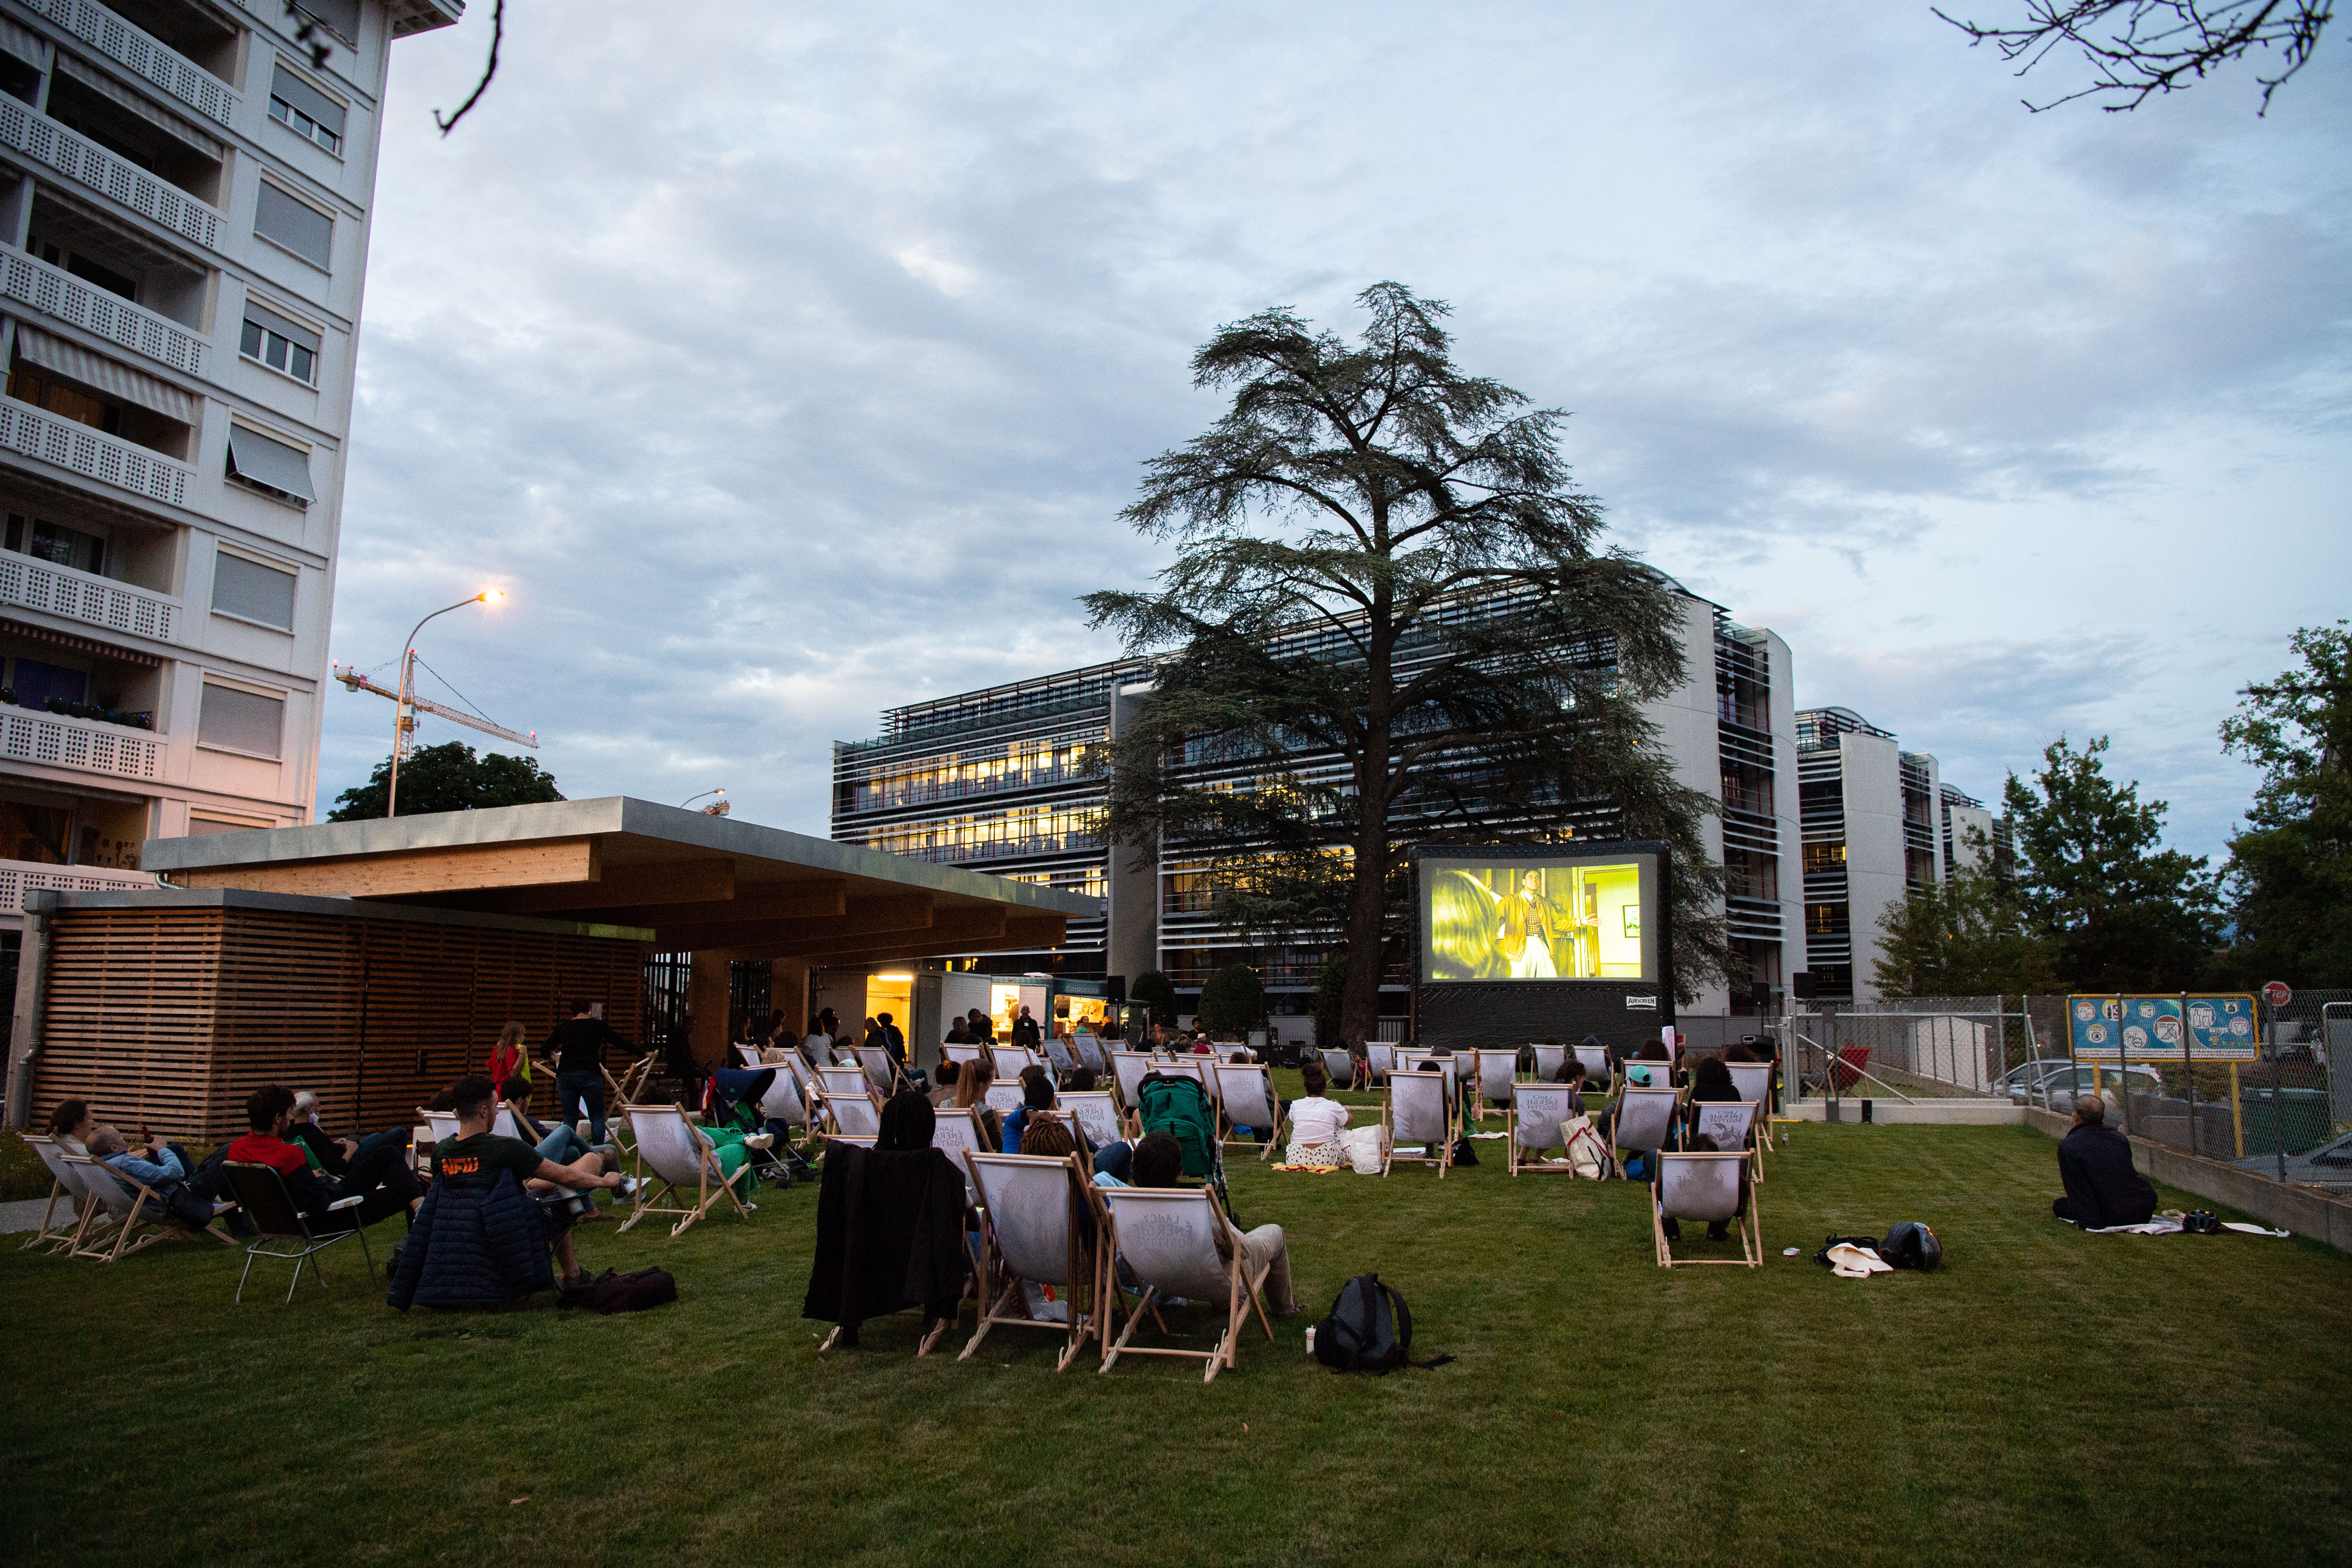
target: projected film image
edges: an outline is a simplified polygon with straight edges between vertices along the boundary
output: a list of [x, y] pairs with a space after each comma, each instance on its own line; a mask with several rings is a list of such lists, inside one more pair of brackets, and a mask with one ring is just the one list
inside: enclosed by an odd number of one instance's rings
[[1430, 980], [1507, 980], [1644, 979], [1640, 863], [1519, 863], [1487, 865], [1424, 862], [1422, 868], [1426, 975]]

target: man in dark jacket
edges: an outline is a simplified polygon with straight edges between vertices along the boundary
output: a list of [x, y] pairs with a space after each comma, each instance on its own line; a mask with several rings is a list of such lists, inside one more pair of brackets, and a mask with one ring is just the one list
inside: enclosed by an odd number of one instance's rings
[[[458, 1080], [452, 1092], [458, 1121], [457, 1137], [436, 1143], [432, 1157], [433, 1175], [481, 1176], [497, 1170], [509, 1171], [518, 1190], [530, 1196], [560, 1190], [569, 1193], [620, 1186], [622, 1176], [604, 1168], [604, 1155], [593, 1150], [572, 1164], [561, 1165], [542, 1156], [534, 1145], [491, 1132], [497, 1107], [495, 1085], [484, 1075], [470, 1075]], [[541, 1215], [567, 1287], [583, 1282], [570, 1233], [572, 1215], [568, 1205], [541, 1204]]]
[[557, 1087], [557, 1120], [568, 1122], [584, 1118], [592, 1123], [588, 1141], [592, 1146], [605, 1142], [604, 1051], [608, 1045], [630, 1051], [628, 1043], [599, 1017], [594, 1016], [593, 1005], [584, 999], [572, 1002], [572, 1018], [554, 1026], [543, 1045], [541, 1053], [555, 1071]]
[[[302, 1145], [288, 1139], [295, 1100], [293, 1092], [274, 1084], [253, 1091], [246, 1102], [250, 1131], [228, 1145], [225, 1157], [227, 1161], [267, 1164], [278, 1171], [294, 1203], [306, 1213], [315, 1232], [365, 1227], [410, 1206], [420, 1195], [404, 1148], [395, 1143], [383, 1143], [349, 1160], [340, 1177], [328, 1177], [312, 1163]], [[332, 1210], [331, 1204], [351, 1195], [364, 1195], [364, 1202], [354, 1209]]]
[[2056, 1155], [2065, 1194], [2053, 1201], [2053, 1215], [2087, 1229], [2147, 1223], [2155, 1212], [2158, 1196], [2151, 1184], [2134, 1168], [2128, 1139], [2105, 1124], [2105, 1105], [2098, 1094], [2085, 1093], [2075, 1097], [2073, 1129], [2061, 1142]]

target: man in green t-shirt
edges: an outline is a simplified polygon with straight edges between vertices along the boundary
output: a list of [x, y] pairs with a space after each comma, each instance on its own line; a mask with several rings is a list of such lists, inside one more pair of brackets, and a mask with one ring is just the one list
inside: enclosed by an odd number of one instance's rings
[[[532, 1144], [490, 1132], [497, 1107], [496, 1087], [487, 1076], [476, 1074], [461, 1079], [452, 1090], [453, 1107], [458, 1119], [457, 1136], [436, 1144], [432, 1156], [433, 1177], [509, 1171], [528, 1197], [560, 1189], [571, 1191], [619, 1187], [622, 1176], [604, 1168], [604, 1156], [593, 1150], [571, 1165], [559, 1164], [541, 1156]], [[564, 1286], [585, 1279], [578, 1266], [571, 1235], [572, 1213], [565, 1204], [541, 1204], [541, 1214], [550, 1228]]]

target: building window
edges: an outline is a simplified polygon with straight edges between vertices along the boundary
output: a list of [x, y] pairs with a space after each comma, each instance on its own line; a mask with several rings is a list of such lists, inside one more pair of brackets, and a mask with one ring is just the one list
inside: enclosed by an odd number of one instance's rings
[[80, 703], [86, 700], [89, 675], [82, 670], [23, 658], [12, 658], [7, 692], [16, 705], [37, 710], [44, 709], [52, 699], [66, 703]]
[[214, 611], [288, 631], [293, 630], [298, 578], [294, 573], [274, 568], [224, 551], [216, 553], [212, 605]]
[[320, 336], [249, 299], [246, 301], [240, 351], [244, 354], [307, 384], [316, 385], [318, 356], [321, 342]]
[[1824, 844], [1813, 843], [1803, 846], [1803, 867], [1807, 874], [1842, 869], [1846, 860], [1846, 847], [1842, 843]]
[[305, 505], [318, 499], [310, 475], [309, 452], [244, 426], [231, 426], [227, 461], [227, 477], [280, 500]]
[[348, 45], [355, 46], [359, 43], [360, 14], [359, 0], [294, 0], [293, 8], [326, 26]]
[[280, 757], [285, 701], [239, 689], [207, 682], [204, 687], [196, 741], [202, 746], [273, 759]]
[[109, 543], [105, 538], [37, 519], [12, 513], [6, 519], [5, 543], [6, 550], [95, 575], [105, 574]]
[[261, 184], [256, 209], [255, 233], [323, 269], [331, 268], [333, 225], [331, 217], [266, 180]]
[[275, 68], [268, 107], [269, 118], [331, 153], [340, 153], [345, 129], [345, 109], [279, 64]]

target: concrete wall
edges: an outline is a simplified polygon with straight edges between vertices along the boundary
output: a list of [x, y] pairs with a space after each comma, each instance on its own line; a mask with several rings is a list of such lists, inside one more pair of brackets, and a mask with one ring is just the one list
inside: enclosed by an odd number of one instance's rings
[[[2149, 1179], [2240, 1211], [2272, 1226], [2326, 1242], [2339, 1250], [2352, 1253], [2352, 1201], [2318, 1189], [2283, 1184], [2243, 1168], [2138, 1138], [2131, 1138], [2135, 1164]], [[2021, 1107], [2024, 1121], [2053, 1138], [2063, 1138], [2073, 1123], [2066, 1115]]]
[[1779, 869], [1782, 938], [1780, 984], [1785, 992], [1790, 975], [1805, 968], [1803, 877], [1798, 757], [1795, 738], [1792, 657], [1788, 645], [1775, 634], [1765, 633], [1771, 688], [1769, 715], [1773, 742], [1775, 816], [1779, 826]]
[[[1952, 863], [1944, 868], [1947, 879], [1959, 868], [1979, 866], [1990, 859], [1993, 816], [1990, 810], [1953, 805], [1948, 807], [1952, 833]], [[1982, 847], [1972, 847], [1969, 839], [1972, 832], [1985, 835]]]
[[[1160, 879], [1156, 856], [1147, 856], [1133, 847], [1110, 847], [1107, 851], [1106, 886], [1107, 926], [1105, 944], [1106, 975], [1121, 975], [1130, 986], [1139, 974], [1160, 969], [1158, 919]], [[1139, 684], [1119, 690], [1113, 696], [1109, 730], [1114, 741], [1123, 733], [1150, 688]]]
[[[1720, 740], [1717, 718], [1714, 644], [1714, 605], [1699, 599], [1679, 598], [1685, 680], [1673, 691], [1643, 705], [1643, 714], [1659, 727], [1658, 743], [1666, 750], [1677, 781], [1715, 799], [1721, 793]], [[1688, 1008], [1696, 1013], [1720, 1015], [1728, 1009], [1728, 991], [1719, 984], [1704, 989]], [[1705, 823], [1706, 852], [1720, 865], [1723, 843], [1720, 819], [1711, 816]]]
[[1870, 979], [1882, 947], [1877, 921], [1886, 906], [1903, 900], [1906, 889], [1906, 864], [1899, 749], [1894, 739], [1848, 732], [1840, 737], [1854, 991], [1856, 999], [1874, 999], [1881, 994]]

